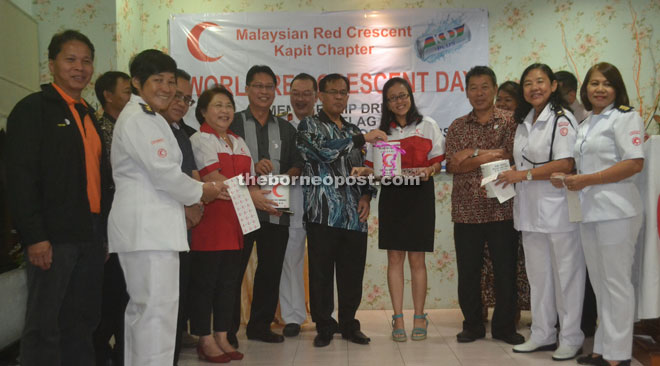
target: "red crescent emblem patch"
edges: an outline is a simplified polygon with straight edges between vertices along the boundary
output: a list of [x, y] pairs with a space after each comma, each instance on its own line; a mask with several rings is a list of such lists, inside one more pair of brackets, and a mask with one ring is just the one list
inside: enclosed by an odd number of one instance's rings
[[642, 141], [640, 137], [638, 136], [634, 136], [636, 137], [633, 137], [632, 141], [633, 145], [637, 146], [641, 145]]
[[167, 157], [167, 152], [164, 148], [160, 148], [157, 152], [157, 153], [160, 158], [164, 158]]
[[564, 127], [560, 129], [560, 133], [562, 136], [566, 136], [568, 133], [568, 128]]

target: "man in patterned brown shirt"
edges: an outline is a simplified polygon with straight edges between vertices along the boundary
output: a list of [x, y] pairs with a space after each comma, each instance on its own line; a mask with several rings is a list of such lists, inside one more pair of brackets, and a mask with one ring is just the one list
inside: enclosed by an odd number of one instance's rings
[[452, 207], [452, 216], [458, 273], [458, 290], [459, 304], [464, 316], [463, 331], [457, 335], [458, 342], [471, 342], [485, 336], [485, 328], [483, 323], [480, 284], [484, 247], [487, 241], [494, 267], [496, 302], [492, 323], [492, 337], [512, 344], [524, 343], [524, 337], [516, 332], [514, 319], [517, 297], [516, 284], [517, 234], [513, 227], [512, 210], [512, 199], [500, 204], [496, 198], [487, 198], [485, 190], [479, 186], [482, 179], [480, 164], [503, 159], [511, 159], [516, 126], [511, 112], [494, 108], [494, 100], [497, 90], [496, 76], [490, 68], [477, 65], [466, 74], [467, 96], [473, 108], [472, 112], [455, 120], [449, 128], [446, 138], [447, 171], [453, 174]]

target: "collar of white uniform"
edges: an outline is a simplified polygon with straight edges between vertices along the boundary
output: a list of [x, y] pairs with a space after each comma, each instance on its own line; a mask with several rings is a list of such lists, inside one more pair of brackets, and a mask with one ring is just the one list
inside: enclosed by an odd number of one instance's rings
[[602, 118], [606, 118], [610, 116], [615, 109], [614, 106], [614, 104], [612, 103], [603, 109], [600, 114], [597, 115], [593, 114], [593, 110], [592, 113], [592, 115], [597, 116]]
[[[554, 114], [551, 109], [551, 104], [549, 103], [548, 102], [538, 117], [535, 122], [545, 122], [549, 120], [553, 117]], [[524, 123], [525, 123], [531, 126], [533, 121], [533, 117], [535, 112], [535, 110], [533, 107], [525, 118]]]
[[147, 104], [143, 99], [143, 98], [138, 95], [134, 94], [131, 94], [130, 101], [135, 103], [146, 104]]

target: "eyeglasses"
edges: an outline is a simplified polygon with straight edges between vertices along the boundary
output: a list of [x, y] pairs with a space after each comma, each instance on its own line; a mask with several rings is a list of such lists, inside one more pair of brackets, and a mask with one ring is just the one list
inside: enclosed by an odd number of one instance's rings
[[314, 96], [315, 92], [311, 91], [307, 90], [309, 91], [299, 92], [292, 92], [291, 95], [292, 97], [297, 98], [310, 98]]
[[273, 84], [265, 84], [267, 85], [261, 84], [253, 84], [249, 87], [261, 90], [270, 91], [274, 91], [275, 89], [275, 85]]
[[387, 101], [391, 103], [395, 102], [400, 101], [406, 100], [409, 96], [409, 94], [405, 93], [401, 93], [401, 94], [387, 98]]
[[339, 95], [343, 97], [347, 96], [348, 94], [348, 90], [339, 90], [331, 89], [333, 90], [324, 91], [322, 92], [332, 96], [336, 96]]
[[190, 96], [183, 95], [182, 93], [176, 93], [174, 97], [175, 99], [183, 101], [186, 105], [191, 106], [195, 104], [195, 100]]

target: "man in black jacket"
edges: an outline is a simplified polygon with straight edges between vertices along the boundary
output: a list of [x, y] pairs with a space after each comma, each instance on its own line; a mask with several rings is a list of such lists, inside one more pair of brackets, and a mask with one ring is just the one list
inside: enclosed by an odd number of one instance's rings
[[75, 365], [94, 365], [92, 334], [99, 322], [104, 253], [105, 217], [109, 207], [102, 192], [110, 185], [108, 165], [93, 109], [82, 99], [81, 94], [93, 74], [94, 47], [86, 36], [76, 31], [68, 30], [53, 36], [48, 48], [49, 66], [54, 82], [41, 86], [42, 90], [26, 97], [15, 106], [7, 121], [7, 159], [8, 193], [12, 217], [20, 235], [27, 260], [28, 296], [25, 325], [21, 342], [22, 366]]

